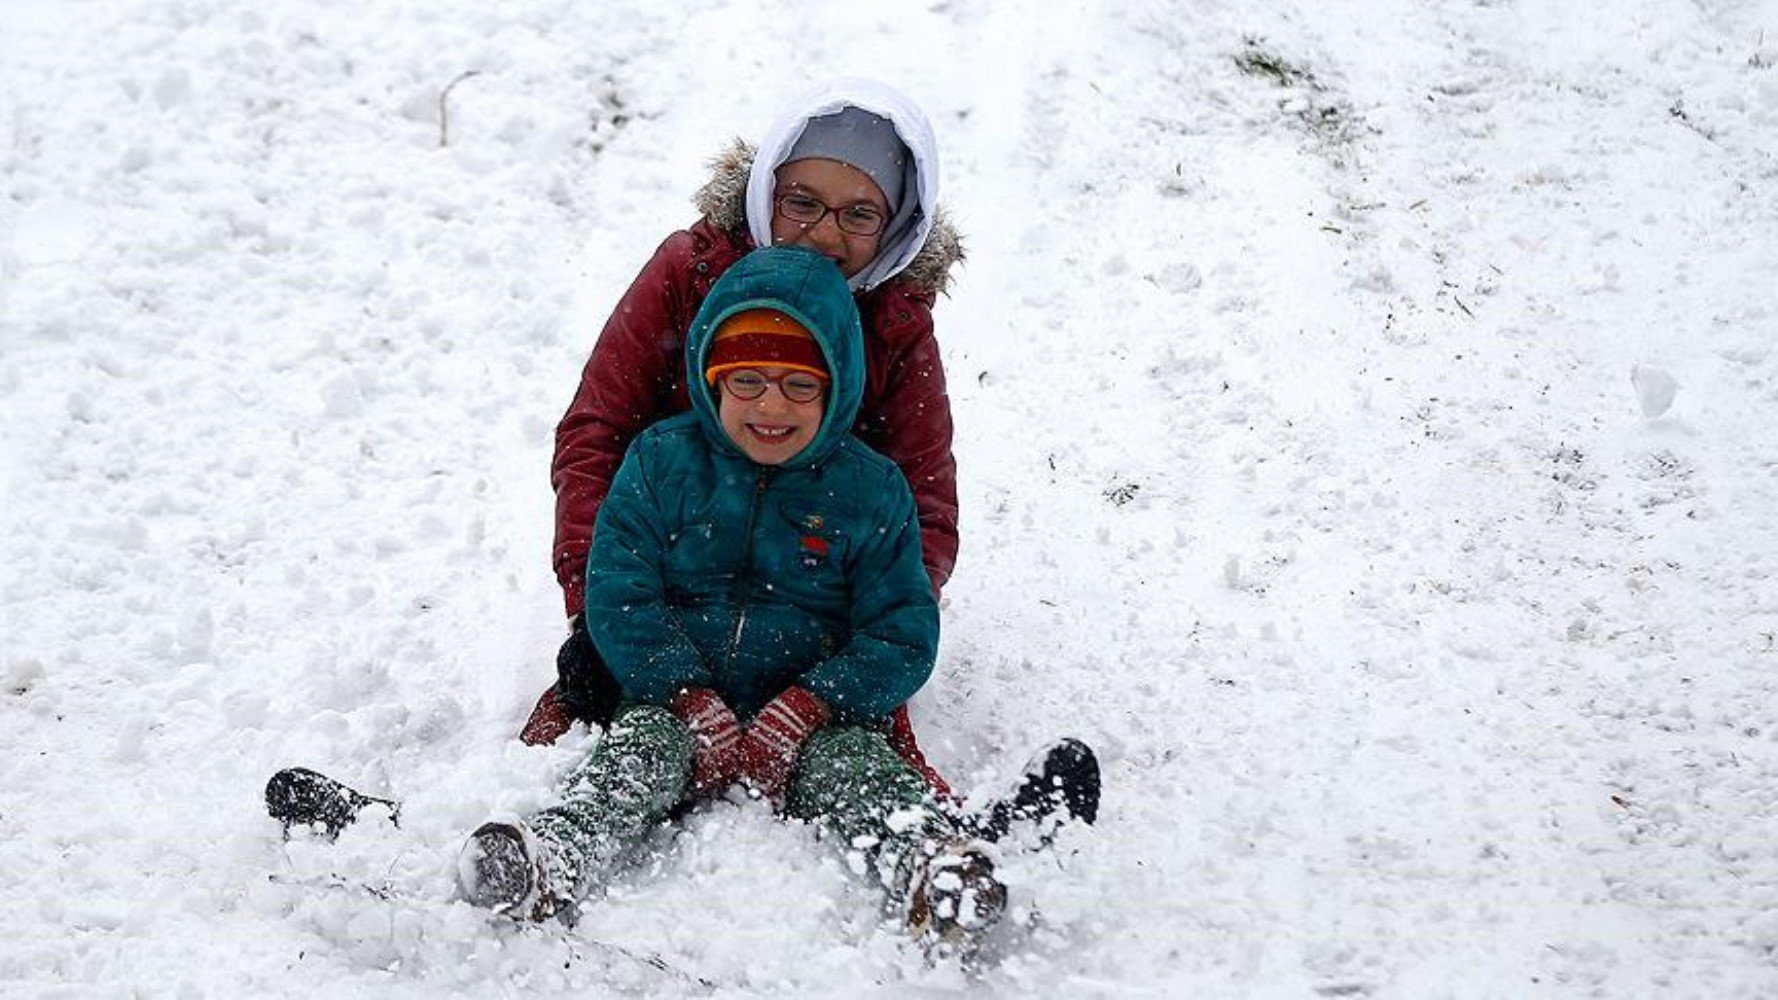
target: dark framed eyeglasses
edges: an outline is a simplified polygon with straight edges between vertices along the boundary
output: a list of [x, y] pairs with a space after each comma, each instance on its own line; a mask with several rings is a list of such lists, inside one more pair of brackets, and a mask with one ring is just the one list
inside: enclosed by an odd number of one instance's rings
[[748, 401], [759, 399], [770, 385], [776, 385], [780, 393], [788, 400], [795, 403], [807, 403], [820, 398], [826, 391], [827, 381], [809, 373], [797, 371], [774, 377], [768, 376], [759, 370], [743, 368], [730, 371], [720, 376], [719, 382], [728, 393], [738, 399]]
[[779, 194], [775, 200], [776, 213], [786, 219], [806, 227], [812, 227], [818, 224], [830, 213], [834, 216], [836, 224], [841, 231], [855, 236], [874, 236], [882, 232], [888, 220], [885, 212], [873, 205], [866, 203], [835, 207], [829, 205], [804, 193], [792, 191]]

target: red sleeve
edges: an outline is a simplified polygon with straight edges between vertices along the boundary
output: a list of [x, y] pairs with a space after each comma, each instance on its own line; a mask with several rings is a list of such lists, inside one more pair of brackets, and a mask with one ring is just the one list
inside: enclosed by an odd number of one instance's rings
[[624, 294], [605, 325], [584, 368], [576, 394], [557, 427], [551, 480], [556, 493], [556, 530], [552, 561], [570, 617], [582, 610], [585, 565], [596, 516], [631, 440], [648, 426], [684, 407], [682, 342], [701, 297], [697, 292], [694, 236], [682, 230], [664, 241]]
[[923, 562], [936, 595], [951, 576], [959, 546], [956, 466], [952, 451], [953, 425], [941, 356], [934, 334], [929, 302], [906, 294], [889, 294], [862, 303], [866, 308], [868, 370], [866, 401], [855, 429], [863, 440], [900, 466], [914, 493], [921, 530]]

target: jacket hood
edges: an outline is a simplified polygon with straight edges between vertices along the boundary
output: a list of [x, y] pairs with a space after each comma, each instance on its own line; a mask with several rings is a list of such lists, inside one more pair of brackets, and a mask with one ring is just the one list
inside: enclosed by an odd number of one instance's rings
[[864, 79], [843, 79], [826, 82], [800, 95], [783, 109], [757, 148], [739, 141], [713, 163], [717, 173], [697, 196], [698, 208], [722, 229], [748, 232], [758, 246], [770, 245], [771, 202], [776, 172], [811, 119], [852, 105], [889, 119], [914, 158], [917, 191], [909, 192], [915, 210], [899, 229], [886, 233], [877, 257], [848, 283], [856, 291], [867, 291], [899, 275], [924, 292], [944, 292], [950, 266], [963, 258], [958, 236], [939, 208], [937, 142], [923, 113], [910, 99], [884, 84]]
[[775, 309], [795, 319], [809, 331], [825, 357], [831, 381], [822, 421], [811, 443], [781, 468], [796, 468], [818, 463], [840, 445], [854, 423], [863, 398], [865, 368], [861, 320], [845, 278], [831, 260], [812, 250], [799, 247], [770, 247], [752, 251], [725, 271], [711, 289], [692, 322], [686, 341], [686, 380], [693, 409], [707, 437], [731, 454], [743, 454], [721, 427], [716, 392], [702, 377], [716, 329], [729, 317], [748, 309]]

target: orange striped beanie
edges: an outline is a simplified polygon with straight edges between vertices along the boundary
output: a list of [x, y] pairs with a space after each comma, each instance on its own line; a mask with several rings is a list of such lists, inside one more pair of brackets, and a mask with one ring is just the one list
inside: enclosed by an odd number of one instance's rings
[[705, 377], [707, 384], [714, 385], [723, 374], [736, 369], [771, 366], [806, 372], [825, 379], [829, 377], [825, 359], [819, 346], [805, 327], [784, 313], [769, 308], [756, 308], [739, 312], [728, 318], [718, 327], [706, 359]]

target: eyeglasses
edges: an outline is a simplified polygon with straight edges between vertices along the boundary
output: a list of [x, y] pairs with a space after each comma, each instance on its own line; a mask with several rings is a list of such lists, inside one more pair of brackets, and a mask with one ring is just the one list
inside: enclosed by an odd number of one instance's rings
[[826, 381], [814, 375], [804, 372], [792, 372], [776, 377], [769, 377], [756, 369], [737, 369], [724, 374], [719, 379], [721, 385], [735, 398], [747, 401], [758, 399], [764, 394], [769, 385], [776, 385], [783, 396], [793, 403], [807, 403], [821, 397], [826, 389]]
[[834, 216], [836, 224], [841, 231], [855, 236], [873, 236], [881, 233], [887, 222], [886, 213], [871, 204], [857, 204], [839, 207], [831, 206], [804, 193], [790, 192], [778, 195], [775, 201], [777, 213], [786, 219], [806, 227], [816, 226], [830, 213]]

